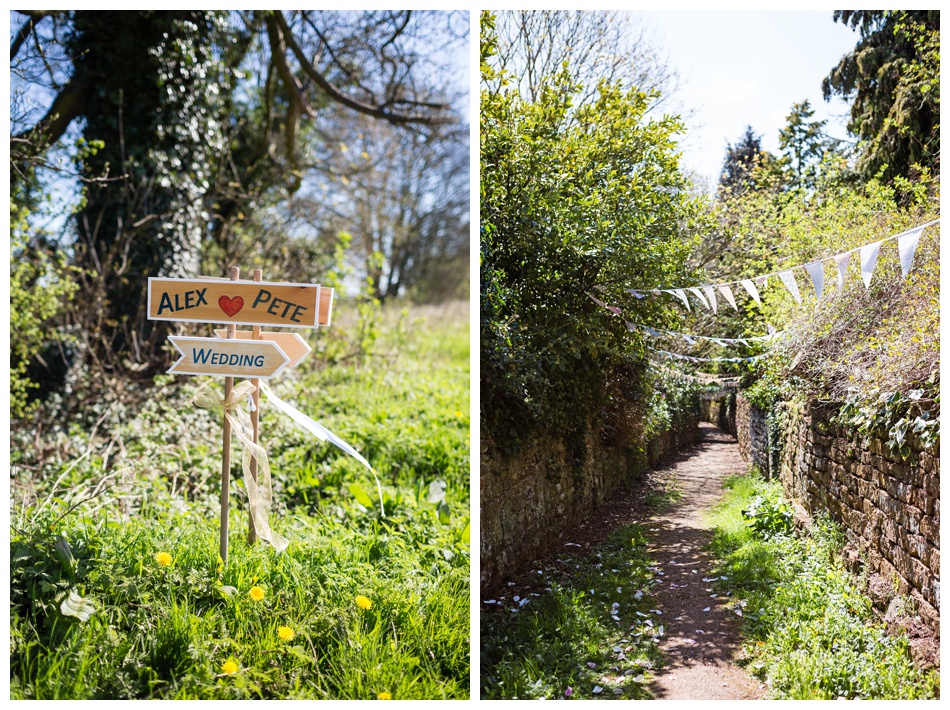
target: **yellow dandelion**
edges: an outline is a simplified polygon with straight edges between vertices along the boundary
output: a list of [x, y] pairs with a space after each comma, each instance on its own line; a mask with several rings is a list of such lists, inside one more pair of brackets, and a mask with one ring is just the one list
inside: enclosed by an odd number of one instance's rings
[[295, 633], [291, 627], [287, 626], [279, 626], [277, 630], [278, 635], [281, 639], [285, 641], [289, 641], [293, 639], [295, 635]]
[[391, 700], [392, 696], [390, 692], [383, 691], [378, 694], [378, 699], [381, 700]]
[[355, 599], [357, 606], [364, 610], [369, 610], [372, 605], [372, 601], [368, 598], [359, 594]]
[[463, 416], [463, 412], [461, 411], [455, 411], [455, 416], [457, 417], [461, 417]]
[[259, 602], [263, 600], [265, 595], [263, 589], [257, 586], [253, 586], [249, 591], [249, 594], [252, 599]]
[[156, 562], [162, 566], [169, 566], [172, 562], [172, 557], [169, 553], [165, 552], [158, 552], [155, 556]]
[[222, 665], [221, 669], [223, 673], [228, 675], [236, 673], [238, 671], [238, 667], [236, 663], [232, 660], [228, 660]]

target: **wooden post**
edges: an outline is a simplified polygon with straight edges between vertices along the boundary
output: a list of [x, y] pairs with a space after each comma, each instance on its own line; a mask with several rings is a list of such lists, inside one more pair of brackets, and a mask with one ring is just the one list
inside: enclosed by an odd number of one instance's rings
[[[252, 379], [251, 383], [255, 387], [252, 395], [253, 409], [251, 413], [252, 433], [252, 439], [255, 444], [259, 444], [259, 435], [260, 379]], [[249, 510], [249, 523], [248, 540], [249, 544], [254, 544], [257, 539], [254, 523]], [[256, 457], [251, 459], [250, 468], [250, 473], [255, 483], [257, 482], [258, 466], [258, 462]], [[261, 340], [261, 326], [252, 326], [252, 340]], [[262, 282], [262, 270], [256, 268], [253, 272], [253, 280], [256, 282]]]
[[[223, 425], [223, 454], [222, 459], [220, 525], [220, 555], [223, 562], [227, 564], [228, 550], [229, 502], [230, 458], [231, 448], [231, 426], [227, 416], [225, 415]], [[226, 377], [224, 397], [226, 405], [234, 386], [234, 377]], [[230, 280], [235, 281], [239, 279], [240, 272], [239, 267], [231, 267], [230, 274]], [[228, 339], [236, 338], [236, 324], [227, 326], [228, 331], [227, 335]]]

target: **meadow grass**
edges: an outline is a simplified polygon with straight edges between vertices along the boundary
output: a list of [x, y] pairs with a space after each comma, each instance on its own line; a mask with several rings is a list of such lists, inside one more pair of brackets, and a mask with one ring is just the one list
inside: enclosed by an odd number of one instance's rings
[[281, 397], [319, 421], [360, 451], [380, 474], [386, 515], [382, 515], [373, 476], [356, 461], [300, 430], [264, 403], [261, 419], [262, 441], [269, 453], [275, 485], [271, 526], [291, 541], [284, 553], [246, 541], [247, 518], [239, 465], [233, 469], [228, 563], [223, 566], [218, 554], [218, 482], [222, 427], [212, 414], [188, 404], [198, 383], [160, 378], [160, 388], [136, 409], [121, 401], [110, 404], [98, 431], [72, 422], [43, 434], [43, 446], [31, 449], [14, 435], [14, 500], [11, 515], [11, 697], [44, 699], [111, 698], [223, 699], [256, 698], [467, 698], [469, 694], [469, 319], [435, 313], [401, 332], [388, 315], [374, 347], [378, 354], [354, 363], [303, 370], [272, 385]]
[[481, 615], [481, 698], [490, 699], [572, 698], [579, 699], [602, 697], [636, 699], [649, 698], [647, 686], [654, 670], [660, 667], [661, 659], [657, 644], [662, 633], [663, 617], [649, 610], [656, 605], [649, 591], [658, 579], [647, 555], [647, 541], [642, 527], [632, 524], [621, 527], [587, 557], [564, 560], [532, 570], [514, 583], [520, 593], [502, 592], [493, 600], [484, 600]]
[[[767, 683], [770, 697], [778, 699], [910, 699], [939, 697], [939, 676], [935, 670], [918, 670], [912, 663], [905, 636], [889, 636], [873, 612], [868, 598], [860, 592], [859, 582], [846, 571], [839, 554], [844, 541], [840, 530], [823, 516], [816, 517], [808, 534], [794, 531], [783, 507], [780, 484], [763, 480], [755, 472], [725, 480], [726, 497], [707, 519], [715, 531], [712, 549], [720, 561], [716, 572], [718, 589], [732, 598], [731, 608], [742, 616], [747, 670]], [[742, 514], [755, 509], [751, 517]]]

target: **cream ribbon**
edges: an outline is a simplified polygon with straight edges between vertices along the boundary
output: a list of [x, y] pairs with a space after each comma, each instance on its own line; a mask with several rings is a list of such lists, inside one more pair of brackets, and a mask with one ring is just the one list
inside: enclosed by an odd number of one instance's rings
[[358, 453], [354, 448], [321, 424], [298, 410], [278, 397], [265, 383], [261, 381], [261, 391], [276, 408], [288, 416], [297, 424], [318, 438], [332, 444], [356, 459], [362, 464], [373, 474], [377, 487], [380, 503], [381, 517], [385, 518], [381, 486], [376, 472], [363, 456]]
[[[248, 495], [249, 514], [258, 538], [267, 541], [279, 552], [284, 550], [288, 545], [288, 540], [269, 528], [268, 517], [272, 501], [270, 469], [265, 449], [252, 441], [253, 431], [250, 417], [247, 411], [240, 407], [241, 400], [250, 395], [255, 389], [249, 380], [244, 380], [233, 387], [226, 401], [222, 395], [207, 386], [211, 383], [203, 384], [192, 398], [192, 403], [196, 406], [218, 412], [223, 411], [224, 415], [244, 447], [242, 466], [244, 474], [244, 482]], [[251, 475], [251, 460], [257, 460], [257, 482]]]

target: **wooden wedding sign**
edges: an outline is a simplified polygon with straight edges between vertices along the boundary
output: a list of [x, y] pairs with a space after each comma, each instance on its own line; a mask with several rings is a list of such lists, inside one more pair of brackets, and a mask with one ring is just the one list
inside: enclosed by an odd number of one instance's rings
[[[169, 336], [168, 340], [181, 355], [167, 373], [225, 377], [225, 403], [230, 398], [235, 376], [249, 378], [254, 386], [251, 420], [253, 444], [259, 443], [259, 380], [273, 377], [301, 362], [312, 350], [298, 334], [278, 331], [262, 331], [260, 326], [277, 326], [295, 328], [313, 328], [330, 325], [334, 290], [319, 285], [278, 282], [262, 282], [262, 270], [254, 270], [254, 281], [240, 281], [238, 267], [231, 267], [231, 279], [208, 277], [193, 279], [148, 278], [148, 320], [159, 320], [228, 324], [226, 329], [215, 330], [216, 338]], [[227, 563], [231, 428], [230, 418], [225, 414], [221, 485], [221, 524], [220, 553], [223, 561]], [[249, 542], [255, 542], [256, 536], [253, 520], [249, 520]], [[251, 459], [251, 476], [257, 481], [257, 458]], [[236, 324], [253, 325], [252, 330], [237, 331]]]

